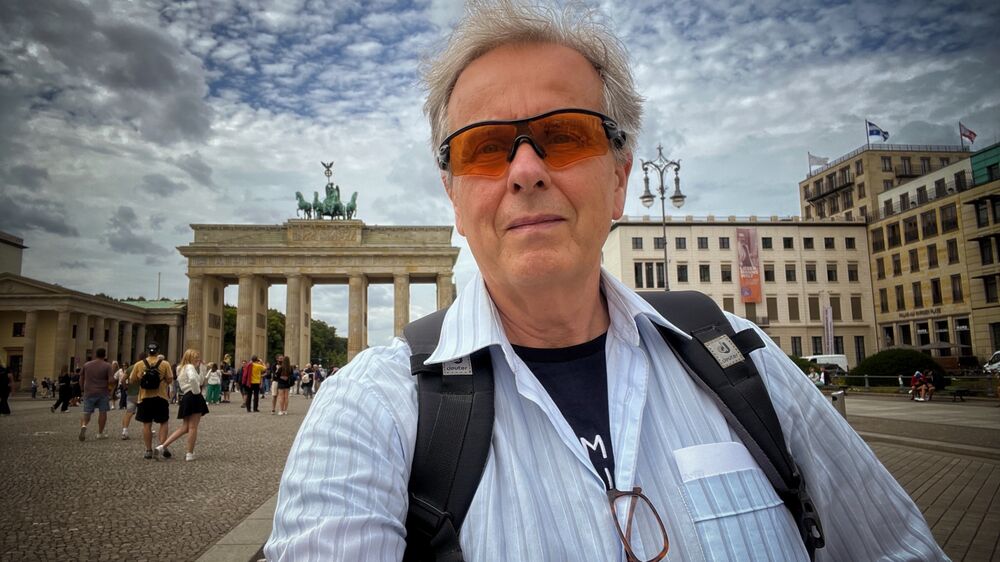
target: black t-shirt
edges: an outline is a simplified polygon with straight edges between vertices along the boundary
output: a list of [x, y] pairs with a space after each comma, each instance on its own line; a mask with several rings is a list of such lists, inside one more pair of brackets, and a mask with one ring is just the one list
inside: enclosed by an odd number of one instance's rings
[[546, 390], [580, 440], [596, 470], [608, 489], [614, 488], [614, 458], [610, 430], [605, 342], [606, 333], [591, 341], [566, 348], [543, 349], [512, 346]]

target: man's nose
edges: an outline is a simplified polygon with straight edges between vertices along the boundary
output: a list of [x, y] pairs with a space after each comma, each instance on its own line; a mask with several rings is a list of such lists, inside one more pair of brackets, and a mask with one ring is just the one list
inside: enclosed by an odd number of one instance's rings
[[548, 169], [542, 157], [539, 147], [536, 147], [532, 141], [526, 137], [515, 140], [514, 155], [509, 165], [508, 182], [508, 189], [516, 192], [528, 187], [536, 187], [541, 188], [547, 186], [549, 182]]

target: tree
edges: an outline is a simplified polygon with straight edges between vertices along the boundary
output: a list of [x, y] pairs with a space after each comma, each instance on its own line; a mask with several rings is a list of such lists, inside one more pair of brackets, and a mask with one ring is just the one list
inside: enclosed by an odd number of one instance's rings
[[[347, 339], [336, 336], [336, 328], [320, 320], [312, 319], [311, 324], [311, 361], [320, 363], [326, 366], [341, 366], [345, 364], [347, 356]], [[285, 314], [271, 308], [268, 312], [268, 326], [267, 330], [268, 354], [271, 357], [284, 352]], [[237, 366], [242, 358], [236, 357], [235, 350], [237, 311], [236, 307], [225, 305], [223, 327], [223, 353], [232, 356]]]
[[866, 358], [850, 372], [847, 384], [860, 386], [864, 384], [864, 375], [869, 375], [869, 386], [898, 386], [898, 376], [903, 376], [904, 383], [908, 384], [910, 376], [917, 370], [924, 372], [930, 370], [941, 375], [946, 374], [943, 368], [931, 357], [924, 353], [909, 349], [889, 349], [877, 353]]

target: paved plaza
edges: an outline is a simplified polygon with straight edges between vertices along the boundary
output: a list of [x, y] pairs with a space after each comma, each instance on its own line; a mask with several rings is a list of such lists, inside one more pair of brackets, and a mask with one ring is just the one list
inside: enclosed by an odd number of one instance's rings
[[[141, 427], [133, 421], [131, 441], [118, 441], [121, 412], [110, 412], [111, 440], [97, 441], [92, 430], [86, 443], [77, 442], [79, 407], [66, 414], [49, 414], [47, 401], [18, 398], [12, 403], [14, 417], [0, 419], [0, 469], [9, 482], [0, 498], [0, 561], [45, 560], [250, 560], [268, 535], [279, 477], [292, 439], [308, 405], [302, 397], [292, 395], [289, 417], [270, 416], [270, 401], [260, 414], [248, 414], [233, 404], [216, 405], [202, 423], [196, 462], [142, 460]], [[1000, 559], [1000, 451], [1000, 408], [985, 402], [953, 403], [947, 400], [918, 404], [899, 398], [850, 396], [847, 401], [849, 421], [868, 439], [877, 455], [914, 499], [929, 522], [935, 538], [953, 559], [974, 562]], [[171, 448], [183, 459], [182, 441]]]

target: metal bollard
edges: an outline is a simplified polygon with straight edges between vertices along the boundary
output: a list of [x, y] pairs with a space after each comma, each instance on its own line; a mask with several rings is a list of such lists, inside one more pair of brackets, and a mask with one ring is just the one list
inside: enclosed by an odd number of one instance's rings
[[831, 400], [835, 409], [846, 419], [846, 402], [845, 400], [846, 396], [844, 391], [840, 390], [832, 393], [831, 396]]
[[869, 390], [870, 387], [869, 382], [869, 375], [865, 374], [864, 377], [864, 384], [866, 391]]

